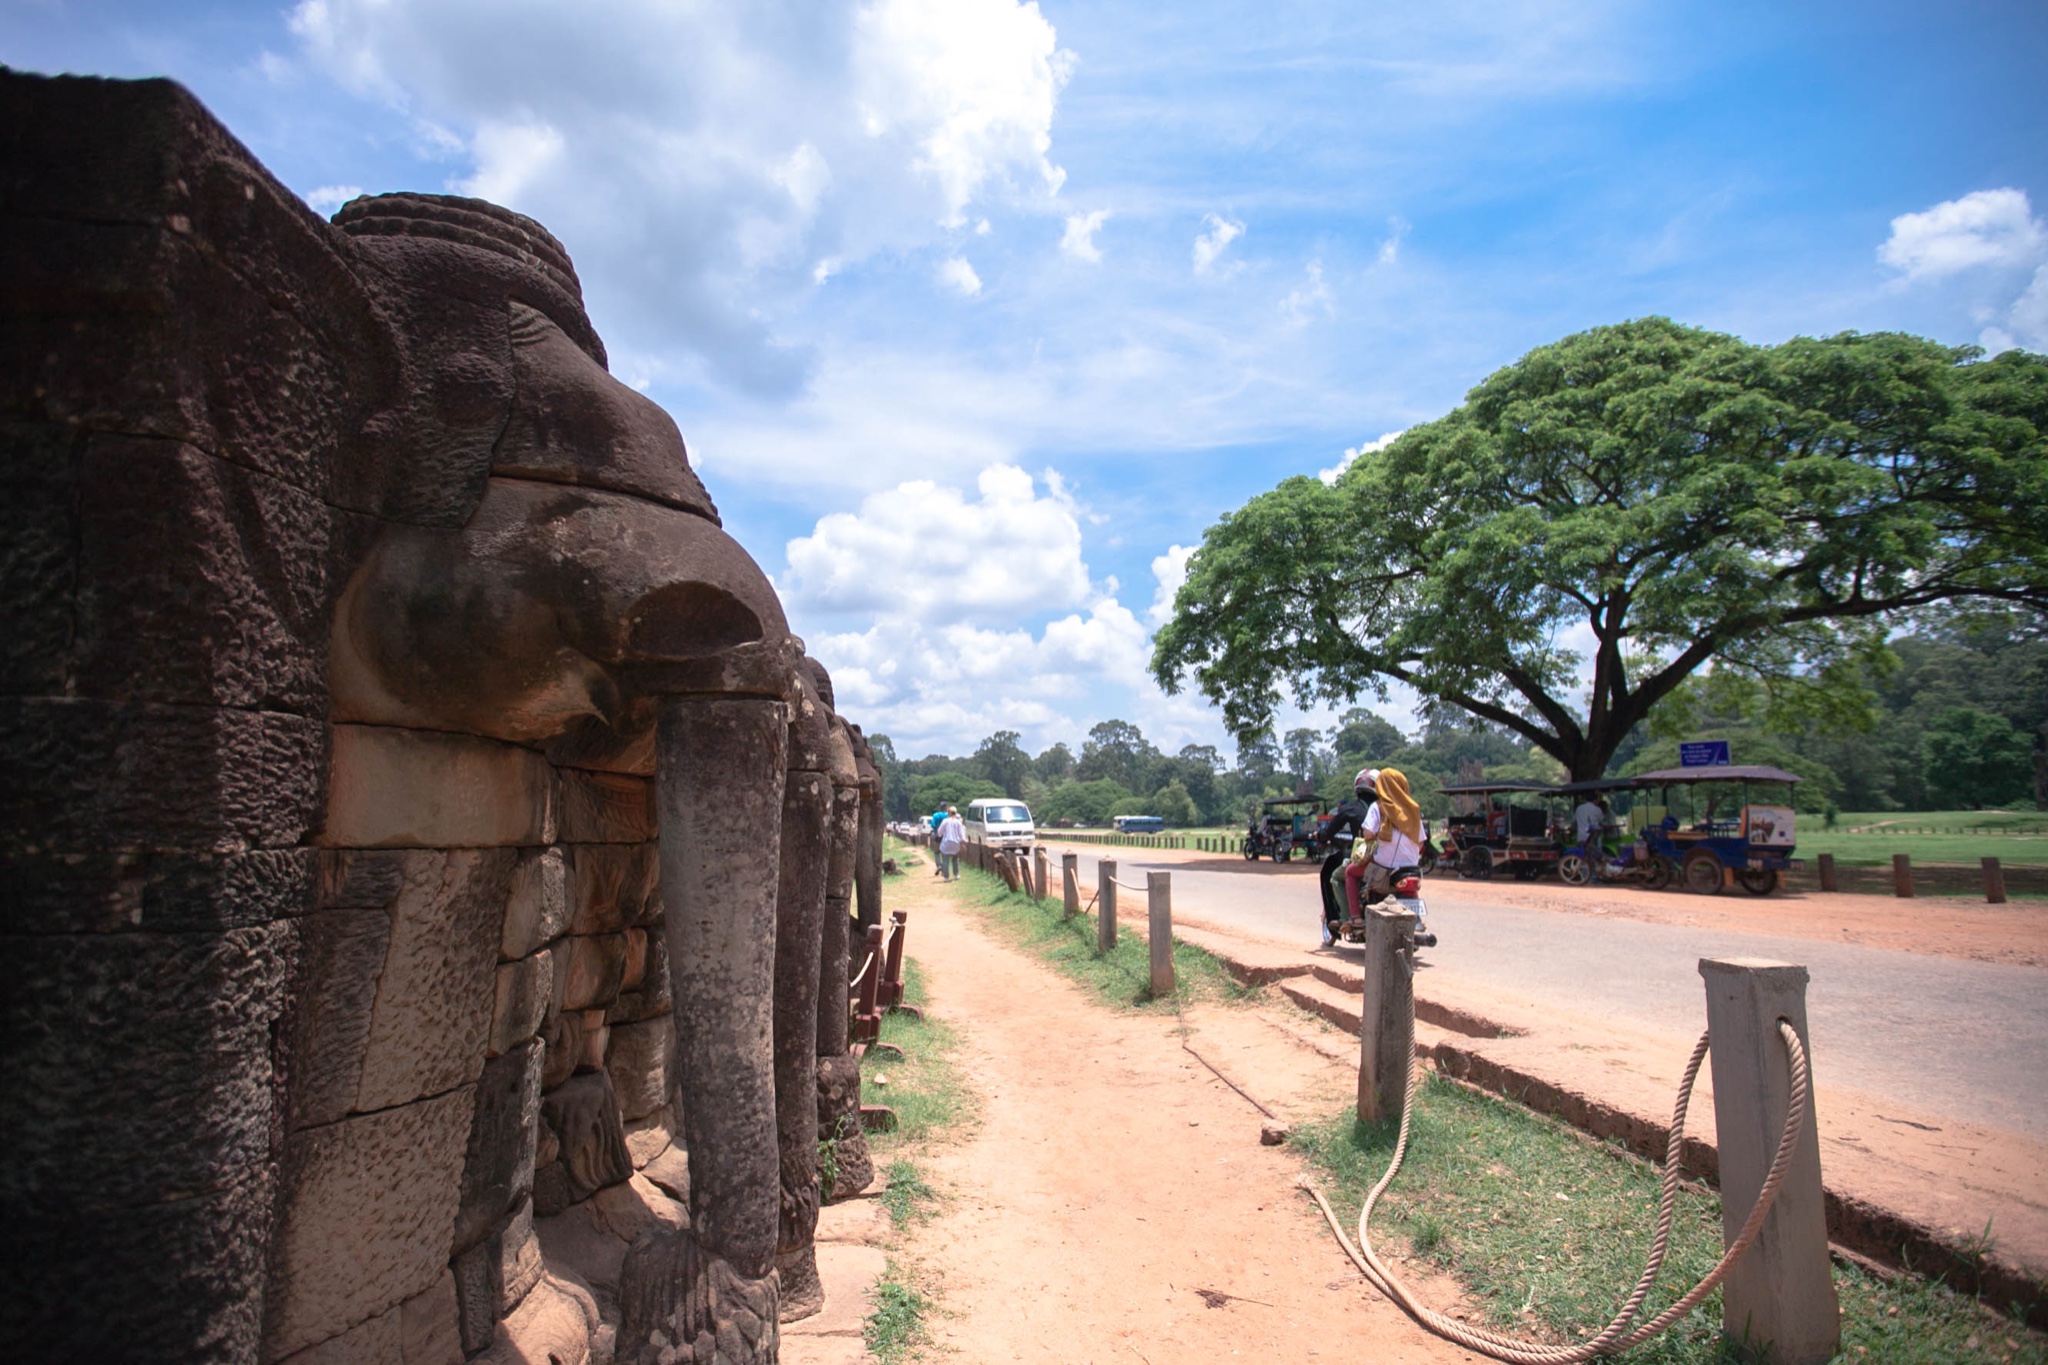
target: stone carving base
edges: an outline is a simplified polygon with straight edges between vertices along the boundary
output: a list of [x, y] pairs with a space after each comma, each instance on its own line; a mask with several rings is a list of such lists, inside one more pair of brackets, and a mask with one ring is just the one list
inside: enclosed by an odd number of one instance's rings
[[764, 1280], [742, 1277], [726, 1262], [700, 1248], [688, 1230], [662, 1230], [642, 1237], [626, 1255], [619, 1292], [621, 1318], [616, 1337], [614, 1365], [774, 1365], [779, 1351], [779, 1275], [772, 1271]]
[[820, 1059], [818, 1071], [818, 1116], [820, 1137], [836, 1141], [837, 1175], [823, 1198], [829, 1203], [855, 1196], [869, 1188], [874, 1182], [874, 1169], [859, 1115], [860, 1075], [858, 1058], [850, 1054]]
[[796, 1250], [778, 1254], [776, 1261], [780, 1284], [779, 1321], [783, 1323], [795, 1322], [815, 1315], [824, 1308], [824, 1290], [817, 1266], [815, 1245], [807, 1245]]

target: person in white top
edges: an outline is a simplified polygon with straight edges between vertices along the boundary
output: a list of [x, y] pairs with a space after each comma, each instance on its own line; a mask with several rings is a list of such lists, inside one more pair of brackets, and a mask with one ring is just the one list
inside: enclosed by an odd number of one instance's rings
[[1362, 918], [1360, 883], [1364, 882], [1367, 901], [1384, 897], [1389, 891], [1394, 870], [1418, 864], [1421, 852], [1422, 826], [1421, 810], [1409, 792], [1405, 775], [1395, 768], [1380, 769], [1376, 785], [1377, 798], [1364, 823], [1361, 836], [1346, 872], [1346, 887], [1351, 919]]
[[945, 818], [937, 828], [939, 864], [940, 875], [948, 881], [959, 877], [959, 854], [964, 843], [964, 824], [954, 806], [947, 805]]
[[1598, 852], [1598, 844], [1610, 822], [1610, 813], [1604, 799], [1590, 794], [1574, 810], [1575, 831], [1579, 845], [1589, 852]]

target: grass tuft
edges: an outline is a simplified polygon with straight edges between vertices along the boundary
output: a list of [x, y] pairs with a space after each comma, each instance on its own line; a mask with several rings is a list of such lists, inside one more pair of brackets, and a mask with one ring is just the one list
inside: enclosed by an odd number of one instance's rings
[[930, 1217], [939, 1201], [938, 1193], [924, 1179], [913, 1163], [906, 1159], [899, 1158], [892, 1161], [886, 1173], [886, 1186], [878, 1198], [890, 1214], [893, 1224], [899, 1229]]
[[924, 1339], [924, 1323], [932, 1304], [928, 1298], [898, 1278], [898, 1269], [892, 1261], [886, 1276], [875, 1286], [872, 1311], [863, 1324], [863, 1337], [868, 1350], [885, 1365], [912, 1358], [914, 1350]]
[[[1658, 1193], [1657, 1172], [1609, 1146], [1593, 1143], [1518, 1105], [1434, 1078], [1420, 1088], [1404, 1169], [1376, 1210], [1373, 1230], [1378, 1246], [1404, 1234], [1416, 1255], [1458, 1278], [1483, 1317], [1496, 1327], [1556, 1342], [1580, 1339], [1601, 1328], [1639, 1273], [1653, 1227]], [[1843, 1361], [1863, 1365], [1921, 1365], [1975, 1360], [2048, 1365], [2048, 1338], [1983, 1311], [1974, 1299], [1909, 1275], [1886, 1281], [1849, 1266], [1835, 1269], [1843, 1316]], [[1384, 1170], [1397, 1134], [1392, 1125], [1362, 1125], [1349, 1110], [1337, 1118], [1296, 1127], [1292, 1140], [1321, 1170], [1334, 1206], [1352, 1231], [1364, 1194]], [[1644, 1316], [1660, 1311], [1711, 1269], [1721, 1249], [1720, 1201], [1709, 1193], [1680, 1192], [1670, 1254]], [[1754, 1355], [1754, 1348], [1722, 1337], [1720, 1297], [1715, 1293], [1658, 1338], [1618, 1359], [1674, 1365], [1729, 1365]]]
[[[1135, 934], [1120, 931], [1117, 945], [1106, 954], [1097, 950], [1097, 915], [1086, 911], [1067, 920], [1059, 894], [1050, 894], [1043, 903], [1008, 888], [998, 877], [969, 867], [956, 887], [956, 896], [1013, 942], [1085, 987], [1106, 1003], [1126, 1008], [1171, 1010], [1175, 1003], [1171, 996], [1154, 997], [1150, 988], [1149, 945]], [[1173, 956], [1177, 990], [1182, 1004], [1192, 1000], [1242, 1001], [1258, 994], [1233, 980], [1215, 955], [1176, 939]], [[1141, 923], [1145, 912], [1141, 896], [1133, 907], [1128, 900], [1119, 905], [1120, 927], [1134, 912]]]

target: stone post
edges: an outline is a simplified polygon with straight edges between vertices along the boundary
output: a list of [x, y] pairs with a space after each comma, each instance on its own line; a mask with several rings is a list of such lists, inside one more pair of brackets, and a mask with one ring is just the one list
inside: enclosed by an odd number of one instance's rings
[[816, 1265], [814, 1239], [820, 1195], [817, 1159], [818, 1123], [816, 1093], [820, 966], [833, 791], [824, 773], [813, 770], [790, 770], [784, 792], [775, 947], [774, 1037], [776, 1108], [781, 1187], [776, 1262], [781, 1280], [780, 1318], [786, 1322], [813, 1315], [823, 1307], [823, 1292]]
[[774, 1083], [772, 1018], [782, 798], [787, 745], [787, 706], [778, 699], [679, 695], [660, 706], [656, 761], [664, 922], [672, 985], [676, 1083], [686, 1097], [682, 1126], [691, 1161], [691, 1214], [678, 1330], [707, 1359], [714, 1348], [736, 1365], [771, 1365], [778, 1350], [778, 1291], [774, 1272], [781, 1189]]
[[1078, 854], [1070, 851], [1061, 855], [1063, 892], [1063, 919], [1070, 918], [1080, 913], [1078, 885]]
[[1148, 939], [1151, 994], [1156, 998], [1172, 995], [1176, 988], [1173, 954], [1172, 924], [1170, 902], [1170, 874], [1162, 871], [1147, 871], [1148, 908]]
[[1821, 853], [1817, 860], [1819, 887], [1822, 892], [1833, 892], [1837, 890], [1836, 868], [1834, 855], [1830, 853]]
[[2006, 891], [2001, 862], [1997, 857], [1983, 857], [1981, 863], [1985, 897], [1988, 903], [2001, 904], [2006, 902]]
[[1032, 894], [1035, 901], [1044, 902], [1048, 893], [1048, 859], [1046, 851], [1041, 845], [1033, 848]]
[[1418, 918], [1411, 911], [1375, 906], [1368, 910], [1357, 1103], [1358, 1118], [1366, 1122], [1397, 1122], [1404, 1111], [1409, 1077], [1414, 1061], [1413, 936]]
[[1115, 874], [1118, 863], [1107, 859], [1098, 859], [1098, 950], [1106, 953], [1115, 947], [1117, 936], [1116, 915], [1117, 911]]
[[[1725, 1242], [1733, 1242], [1755, 1203], [1780, 1138], [1789, 1104], [1790, 1061], [1777, 1027], [1780, 1018], [1788, 1020], [1803, 1043], [1808, 1039], [1805, 1000], [1808, 973], [1804, 967], [1749, 959], [1701, 959], [1698, 969], [1705, 980]], [[1724, 1332], [1732, 1339], [1766, 1350], [1773, 1365], [1819, 1365], [1835, 1356], [1839, 1345], [1839, 1309], [1831, 1274], [1813, 1097], [1810, 1090], [1808, 1113], [1790, 1167], [1757, 1240], [1723, 1283]]]
[[1915, 894], [1909, 854], [1899, 853], [1892, 856], [1892, 868], [1895, 896], [1901, 898], [1913, 898]]

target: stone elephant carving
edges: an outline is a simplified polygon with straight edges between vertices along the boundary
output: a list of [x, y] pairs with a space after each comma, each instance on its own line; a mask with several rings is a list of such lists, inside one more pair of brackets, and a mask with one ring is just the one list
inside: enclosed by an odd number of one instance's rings
[[9, 883], [0, 929], [21, 975], [8, 999], [0, 1199], [20, 1263], [0, 1332], [11, 1356], [248, 1361], [585, 1357], [619, 1320], [633, 1244], [668, 1246], [668, 1338], [697, 1361], [773, 1360], [779, 1263], [802, 1280], [804, 1174], [777, 1038], [804, 1034], [802, 1109], [814, 1113], [824, 908], [833, 886], [833, 802], [856, 768], [821, 738], [842, 733], [763, 573], [722, 527], [668, 415], [610, 375], [567, 254], [539, 224], [491, 204], [429, 195], [377, 195], [319, 220], [177, 85], [34, 77], [0, 72], [0, 225], [17, 268], [0, 284], [1, 434], [12, 489], [1, 568], [9, 632], [0, 692], [0, 851]]

